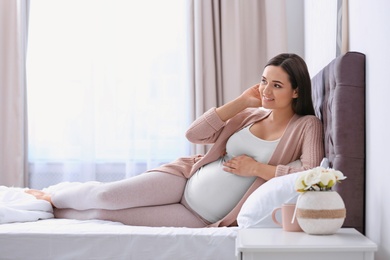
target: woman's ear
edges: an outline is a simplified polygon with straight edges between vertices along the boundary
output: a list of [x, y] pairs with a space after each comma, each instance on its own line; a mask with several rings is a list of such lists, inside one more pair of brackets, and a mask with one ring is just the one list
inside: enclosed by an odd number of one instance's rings
[[293, 98], [298, 98], [298, 88], [296, 88], [295, 90], [294, 88], [293, 94]]

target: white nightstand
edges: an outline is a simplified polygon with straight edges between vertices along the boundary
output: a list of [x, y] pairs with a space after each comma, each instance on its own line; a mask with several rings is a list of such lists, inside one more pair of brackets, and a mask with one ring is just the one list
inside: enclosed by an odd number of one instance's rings
[[280, 228], [260, 228], [256, 229], [245, 229], [239, 230], [236, 242], [236, 252], [238, 259], [245, 260], [261, 259], [264, 260], [353, 260], [374, 260], [374, 254], [377, 249], [377, 245], [356, 230], [351, 228], [342, 228], [336, 234], [330, 235], [310, 235], [303, 232], [288, 232], [284, 231]]

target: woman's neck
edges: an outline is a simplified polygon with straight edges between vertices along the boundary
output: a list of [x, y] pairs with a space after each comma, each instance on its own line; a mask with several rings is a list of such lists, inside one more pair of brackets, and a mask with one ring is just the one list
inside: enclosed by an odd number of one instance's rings
[[285, 111], [287, 110], [282, 111], [276, 110], [272, 110], [272, 111], [268, 117], [271, 122], [276, 123], [283, 124], [289, 122], [294, 115], [295, 114], [293, 110], [291, 110]]

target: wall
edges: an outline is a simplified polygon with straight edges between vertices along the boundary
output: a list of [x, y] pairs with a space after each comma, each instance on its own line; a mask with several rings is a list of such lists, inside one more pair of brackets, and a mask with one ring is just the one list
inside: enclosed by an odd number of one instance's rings
[[321, 0], [311, 1], [313, 0], [305, 0], [304, 7], [304, 30], [305, 34], [304, 41], [304, 57], [308, 67], [310, 75], [312, 77], [325, 66], [336, 57], [336, 46], [337, 24], [337, 1]]
[[292, 1], [285, 1], [286, 6], [287, 38], [287, 48], [289, 53], [295, 53], [300, 56], [304, 58], [304, 0], [296, 0]]
[[367, 166], [366, 164], [367, 180], [366, 186], [367, 192], [366, 205], [366, 235], [372, 240], [378, 244], [379, 250], [376, 255], [375, 260], [390, 260], [390, 189], [386, 186], [390, 184], [390, 171], [387, 167], [388, 159], [388, 153], [386, 148], [390, 147], [390, 135], [389, 110], [390, 86], [388, 77], [389, 73], [390, 49], [390, 17], [388, 13], [390, 9], [390, 1], [386, 0], [377, 0], [373, 2], [362, 0], [349, 0], [349, 44], [350, 50], [355, 50], [366, 54], [366, 115], [367, 121], [366, 125], [367, 133], [366, 139], [367, 149]]
[[[390, 0], [377, 0], [373, 2], [364, 0], [349, 0], [348, 4], [349, 12], [349, 50], [363, 52], [366, 56], [366, 154], [367, 158], [366, 173], [366, 235], [378, 245], [378, 251], [375, 255], [375, 260], [390, 260], [390, 189], [386, 186], [390, 184], [390, 171], [387, 167], [388, 153], [386, 148], [390, 147], [390, 132], [389, 113], [390, 85], [387, 77], [390, 72], [388, 63], [390, 62], [390, 16], [388, 12], [390, 8]], [[320, 0], [316, 1], [305, 0], [305, 57], [312, 75], [332, 60], [335, 54], [335, 38], [334, 27], [337, 23], [335, 18], [337, 1]]]

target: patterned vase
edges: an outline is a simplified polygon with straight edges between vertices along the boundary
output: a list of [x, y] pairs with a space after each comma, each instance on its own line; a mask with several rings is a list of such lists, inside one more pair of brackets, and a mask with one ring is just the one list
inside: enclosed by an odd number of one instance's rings
[[335, 191], [308, 191], [301, 194], [297, 202], [296, 217], [299, 224], [303, 231], [309, 234], [316, 235], [328, 235], [336, 233], [343, 225], [346, 215], [345, 205], [340, 195]]

